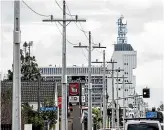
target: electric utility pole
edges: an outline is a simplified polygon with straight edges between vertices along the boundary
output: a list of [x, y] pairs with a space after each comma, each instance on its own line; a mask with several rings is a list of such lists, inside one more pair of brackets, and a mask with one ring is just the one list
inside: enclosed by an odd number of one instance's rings
[[[86, 20], [78, 19], [78, 16], [76, 16], [76, 19], [66, 19], [66, 4], [65, 0], [63, 0], [63, 19], [53, 19], [53, 17], [51, 14], [51, 19], [45, 20], [42, 21], [45, 22], [59, 22], [60, 24], [63, 28], [63, 37], [62, 52], [62, 109], [61, 124], [62, 122], [61, 126], [62, 126], [61, 130], [66, 130], [68, 129], [67, 124], [68, 124], [67, 117], [67, 79], [66, 64], [66, 26], [71, 22], [86, 22]], [[63, 23], [60, 23], [61, 22]]]
[[99, 61], [93, 62], [91, 63], [103, 63], [103, 129], [105, 130], [106, 126], [107, 111], [107, 105], [106, 98], [107, 94], [106, 89], [106, 68], [105, 63], [112, 63], [110, 62], [106, 62], [105, 59], [105, 49], [103, 52], [103, 62], [97, 62]]
[[112, 61], [112, 60], [111, 58], [112, 67], [112, 128], [116, 127], [115, 126], [115, 114], [114, 116], [115, 106], [114, 93], [114, 64], [118, 62], [116, 62]]
[[80, 46], [73, 46], [76, 48], [88, 48], [89, 49], [88, 52], [88, 130], [92, 130], [92, 123], [93, 125], [92, 118], [92, 87], [91, 72], [91, 33], [89, 30], [89, 46], [82, 46], [80, 42], [79, 45]]
[[[120, 124], [119, 119], [119, 106], [118, 99], [116, 104], [117, 104], [116, 114], [117, 118], [117, 128], [119, 129]], [[117, 74], [117, 100], [118, 98], [118, 80], [119, 82], [118, 74], [120, 71], [124, 71], [125, 70], [119, 68], [116, 70]]]
[[131, 83], [125, 83], [125, 78], [128, 78], [123, 75], [122, 77], [123, 79], [122, 83], [116, 83], [118, 84], [122, 84], [123, 88], [123, 129], [125, 129], [125, 120], [124, 120], [126, 116], [126, 112], [125, 103], [125, 98], [126, 100], [125, 95], [125, 84], [133, 84]]
[[[82, 46], [80, 42], [79, 45], [80, 46], [73, 46], [76, 48], [88, 48], [88, 130], [92, 130], [92, 123], [93, 125], [92, 118], [92, 87], [91, 72], [91, 54], [92, 48], [91, 37], [91, 33], [89, 30], [89, 46]], [[103, 48], [105, 47], [101, 47], [99, 43], [99, 46], [93, 46], [93, 48]]]
[[21, 74], [20, 57], [20, 47], [21, 39], [20, 22], [20, 2], [19, 0], [15, 0], [14, 3], [14, 33], [13, 31], [14, 35], [13, 41], [14, 39], [13, 52], [13, 67], [14, 65], [13, 74], [13, 95], [12, 112], [12, 130], [21, 130], [21, 76], [20, 78]]

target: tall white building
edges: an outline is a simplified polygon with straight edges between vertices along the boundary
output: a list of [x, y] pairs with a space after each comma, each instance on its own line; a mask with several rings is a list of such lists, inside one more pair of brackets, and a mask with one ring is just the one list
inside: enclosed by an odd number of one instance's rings
[[[122, 98], [123, 96], [123, 91], [125, 95], [125, 97], [136, 94], [135, 93], [136, 81], [136, 77], [133, 73], [133, 70], [136, 69], [137, 65], [137, 51], [135, 51], [131, 45], [127, 43], [127, 36], [126, 38], [127, 30], [127, 22], [125, 21], [124, 20], [122, 16], [118, 19], [117, 25], [118, 23], [118, 31], [117, 44], [114, 45], [114, 51], [111, 59], [115, 61], [114, 68], [115, 70], [119, 68], [125, 71], [120, 71], [118, 74], [119, 79], [118, 90], [117, 87], [117, 80], [117, 72], [114, 72], [114, 94], [115, 100], [117, 97], [117, 91], [118, 93], [118, 98]], [[109, 95], [109, 102], [111, 102], [112, 94], [112, 79], [110, 78], [108, 78], [108, 83], [107, 92]], [[125, 102], [125, 107], [128, 107], [129, 105], [130, 104], [135, 105], [134, 99], [126, 99]], [[126, 77], [124, 81], [124, 91], [123, 89], [123, 85], [121, 84], [123, 80], [123, 78], [120, 78], [124, 75]], [[119, 100], [119, 104], [122, 108], [123, 106], [123, 100]], [[110, 63], [109, 69], [111, 69], [111, 65]], [[131, 83], [133, 84], [130, 84]]]

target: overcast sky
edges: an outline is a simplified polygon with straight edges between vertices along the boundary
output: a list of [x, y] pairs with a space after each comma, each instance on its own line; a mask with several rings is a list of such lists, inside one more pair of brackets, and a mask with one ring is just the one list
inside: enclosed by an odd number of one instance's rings
[[[164, 70], [163, 68], [164, 36], [163, 38], [164, 28], [163, 16], [164, 16], [162, 0], [72, 0], [68, 0], [67, 4], [72, 14], [79, 15], [79, 18], [86, 19], [87, 23], [81, 23], [85, 31], [91, 31], [92, 33], [93, 40], [95, 44], [101, 42], [102, 46], [107, 46], [107, 58], [110, 59], [113, 51], [113, 45], [117, 38], [117, 27], [116, 20], [123, 14], [128, 24], [128, 43], [132, 45], [137, 52], [137, 57], [138, 61], [137, 68], [134, 72], [137, 77], [136, 91], [140, 93], [143, 87], [147, 86], [151, 88], [151, 99], [147, 100], [150, 106], [158, 106], [163, 98], [162, 96], [163, 88], [163, 74]], [[48, 18], [37, 15], [28, 8], [21, 1], [21, 37], [22, 45], [24, 41], [33, 41], [32, 54], [36, 56], [39, 66], [49, 66], [50, 64], [54, 65], [61, 66], [61, 53], [62, 37], [57, 28], [55, 23], [43, 23], [42, 20]], [[1, 66], [2, 72], [4, 72], [11, 67], [12, 62], [13, 46], [13, 1], [1, 1], [1, 49]], [[35, 0], [31, 1], [25, 0], [28, 5], [37, 12], [42, 14], [49, 15], [53, 14], [55, 18], [62, 18], [62, 10], [57, 5], [54, 0], [44, 0], [46, 1]], [[75, 64], [80, 66], [83, 64], [87, 65], [87, 60], [85, 57], [87, 54], [86, 50], [76, 49], [71, 44], [67, 43], [67, 63], [70, 67]], [[82, 44], [87, 45], [88, 41], [83, 32], [81, 32], [73, 22], [67, 28], [67, 39], [74, 44], [81, 42]], [[92, 54], [92, 60], [98, 59], [102, 60], [102, 54], [98, 50], [94, 50]], [[62, 0], [57, 2], [62, 6]], [[58, 25], [61, 31], [62, 31], [61, 25]]]

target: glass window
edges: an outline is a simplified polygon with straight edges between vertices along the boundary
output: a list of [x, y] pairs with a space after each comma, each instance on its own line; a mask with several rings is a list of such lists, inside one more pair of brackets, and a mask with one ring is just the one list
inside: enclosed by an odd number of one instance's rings
[[159, 127], [157, 123], [142, 123], [138, 124], [130, 124], [128, 125], [128, 129], [126, 130], [159, 130]]

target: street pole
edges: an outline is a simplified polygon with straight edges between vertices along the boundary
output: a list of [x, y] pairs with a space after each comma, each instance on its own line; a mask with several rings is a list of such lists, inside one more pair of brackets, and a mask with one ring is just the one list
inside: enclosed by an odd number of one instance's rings
[[[112, 63], [112, 77], [111, 75], [112, 79], [112, 128], [116, 127], [115, 126], [115, 118], [114, 114], [115, 108], [114, 110], [115, 106], [114, 93], [114, 63]], [[112, 60], [111, 59], [111, 61], [112, 61]]]
[[67, 77], [66, 72], [66, 9], [65, 0], [63, 0], [63, 36], [62, 51], [62, 113], [61, 117], [62, 121], [62, 127], [61, 125], [62, 130], [66, 130], [68, 129], [67, 126], [67, 80], [66, 75]]
[[91, 33], [89, 30], [89, 44], [88, 59], [88, 130], [92, 130], [92, 122], [93, 124], [92, 119], [92, 89], [91, 74]]
[[125, 112], [126, 114], [125, 110], [126, 112], [125, 105], [125, 85], [124, 74], [123, 76], [123, 129], [125, 130]]
[[38, 76], [38, 116], [40, 116], [40, 90], [41, 80], [40, 73]]
[[15, 0], [14, 3], [14, 33], [13, 31], [14, 36], [13, 41], [14, 39], [13, 52], [13, 67], [14, 65], [13, 74], [13, 93], [12, 110], [12, 130], [21, 130], [21, 74], [20, 57], [20, 46], [21, 40], [20, 23], [20, 2], [19, 0]]
[[[88, 130], [92, 130], [92, 123], [93, 125], [92, 118], [92, 89], [91, 74], [91, 53], [92, 49], [91, 51], [92, 48], [91, 43], [92, 45], [91, 40], [91, 33], [89, 30], [89, 46], [82, 46], [80, 42], [78, 46], [73, 46], [76, 48], [88, 48]], [[99, 46], [93, 46], [93, 48], [107, 48], [105, 47], [101, 47], [99, 42]]]
[[106, 100], [106, 72], [105, 59], [105, 50], [103, 50], [103, 129], [105, 130], [106, 126], [106, 119], [107, 113]]
[[[66, 19], [66, 4], [65, 0], [63, 0], [63, 19], [53, 19], [53, 17], [51, 14], [51, 19], [47, 19], [42, 21], [45, 22], [59, 22], [59, 23], [63, 28], [63, 32], [62, 37], [63, 35], [62, 48], [62, 108], [61, 121], [62, 125], [61, 130], [66, 130], [68, 129], [67, 124], [68, 124], [67, 117], [67, 79], [66, 64], [66, 29], [67, 25], [71, 22], [86, 22], [86, 20], [79, 20], [77, 16], [76, 19]], [[61, 22], [63, 23], [60, 23]]]
[[[117, 127], [119, 130], [119, 124], [120, 126], [119, 119], [119, 105], [118, 100], [117, 101], [117, 111], [116, 109], [117, 113]], [[117, 99], [118, 99], [118, 77], [117, 79]], [[117, 72], [117, 78], [118, 76], [118, 70]]]
[[56, 83], [55, 86], [55, 96], [54, 94], [55, 98], [54, 96], [55, 100], [54, 101], [56, 102], [54, 102], [57, 108], [57, 123], [55, 125], [55, 130], [59, 130], [59, 113], [58, 100], [58, 91], [57, 86], [58, 88], [58, 83]]

